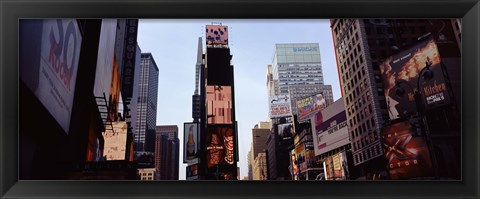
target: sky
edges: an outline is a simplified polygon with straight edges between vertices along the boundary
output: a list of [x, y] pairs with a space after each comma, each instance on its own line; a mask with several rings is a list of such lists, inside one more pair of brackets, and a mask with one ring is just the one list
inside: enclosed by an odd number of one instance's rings
[[[334, 100], [340, 99], [341, 95], [331, 30], [329, 19], [186, 19], [140, 19], [137, 40], [142, 53], [151, 52], [159, 69], [158, 99], [157, 108], [157, 125], [178, 125], [180, 144], [183, 142], [183, 123], [192, 121], [192, 96], [195, 88], [195, 67], [197, 56], [198, 38], [202, 37], [205, 44], [205, 26], [214, 23], [221, 23], [229, 28], [229, 42], [230, 52], [233, 57], [231, 63], [234, 67], [236, 117], [238, 124], [238, 132], [240, 179], [248, 175], [247, 156], [252, 140], [252, 129], [259, 121], [268, 121], [268, 99], [266, 81], [267, 65], [272, 63], [275, 43], [319, 43], [325, 85], [332, 85]], [[183, 144], [180, 148], [180, 157], [179, 180], [185, 180], [185, 174], [186, 164], [183, 164]]]

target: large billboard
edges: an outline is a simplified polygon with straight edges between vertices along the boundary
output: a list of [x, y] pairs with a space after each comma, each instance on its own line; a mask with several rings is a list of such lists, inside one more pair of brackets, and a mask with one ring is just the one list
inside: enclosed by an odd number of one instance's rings
[[344, 104], [343, 99], [339, 99], [331, 105], [323, 110], [318, 112], [317, 113], [312, 121], [313, 137], [315, 151], [315, 155], [319, 155], [327, 152], [336, 148], [346, 145], [350, 143], [349, 139], [347, 122]]
[[206, 28], [206, 42], [207, 46], [212, 46], [220, 45], [218, 46], [224, 45], [228, 45], [228, 26], [216, 25], [207, 25]]
[[281, 95], [277, 96], [274, 96], [270, 97], [269, 102], [269, 114], [270, 118], [274, 118], [291, 116], [292, 115], [291, 104], [290, 96], [288, 95]]
[[320, 93], [300, 100], [297, 100], [298, 120], [301, 121], [306, 119], [313, 114], [325, 108], [326, 106], [326, 101], [324, 97], [323, 98], [323, 93]]
[[126, 155], [127, 137], [127, 124], [124, 120], [119, 122], [113, 122], [113, 131], [111, 130], [106, 130], [106, 131], [102, 133], [104, 140], [104, 148], [103, 155], [107, 161], [114, 160], [125, 160]]
[[232, 118], [233, 114], [232, 112], [233, 108], [232, 95], [232, 86], [207, 86], [206, 89], [207, 114], [207, 118], [208, 124], [232, 124]]
[[413, 130], [409, 122], [406, 121], [393, 124], [382, 128], [382, 138], [385, 150], [385, 156], [388, 162], [387, 167], [389, 173], [390, 179], [396, 180], [401, 179], [410, 179], [418, 177], [423, 177], [431, 175], [431, 169], [432, 165], [429, 153], [423, 137], [413, 137], [412, 134]]
[[[417, 90], [417, 83], [422, 94], [422, 103], [429, 109], [448, 104], [450, 103], [450, 97], [447, 90], [448, 89], [443, 75], [442, 62], [436, 43], [432, 38], [420, 42], [412, 47], [402, 52], [390, 57], [379, 66], [385, 83], [384, 90], [389, 110], [389, 116], [391, 120], [398, 118], [399, 114], [410, 113], [415, 113], [417, 109], [415, 105], [414, 91], [411, 89]], [[433, 73], [433, 79], [425, 80], [419, 77], [419, 72], [425, 67], [427, 63], [431, 64], [430, 69]], [[399, 86], [405, 90], [405, 96], [398, 96], [396, 93], [396, 81], [406, 81], [407, 85], [400, 83]]]
[[62, 128], [68, 135], [70, 124], [71, 114], [75, 89], [82, 38], [76, 19], [49, 19], [47, 20], [20, 20], [20, 31], [20, 77]]
[[198, 163], [199, 145], [199, 131], [200, 133], [199, 124], [197, 123], [184, 123], [184, 147], [183, 162], [188, 164], [189, 165], [196, 164]]
[[207, 125], [206, 150], [206, 158], [207, 174], [206, 179], [209, 180], [217, 179], [224, 180], [231, 180], [235, 179], [235, 174], [237, 169], [235, 149], [235, 139], [234, 124], [230, 125]]

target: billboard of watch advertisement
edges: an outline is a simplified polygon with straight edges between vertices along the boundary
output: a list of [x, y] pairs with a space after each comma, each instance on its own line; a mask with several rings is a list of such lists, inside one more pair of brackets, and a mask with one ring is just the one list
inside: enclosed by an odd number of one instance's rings
[[315, 155], [319, 155], [327, 152], [339, 147], [346, 145], [350, 143], [349, 139], [347, 122], [345, 110], [344, 103], [342, 98], [341, 98], [335, 102], [331, 105], [321, 111], [317, 112], [312, 120], [313, 139], [315, 148]]
[[[417, 90], [417, 83], [422, 94], [421, 100], [427, 109], [429, 109], [448, 104], [450, 103], [450, 98], [447, 85], [443, 73], [441, 57], [435, 41], [432, 37], [419, 42], [412, 47], [402, 52], [388, 58], [380, 65], [381, 74], [384, 81], [384, 90], [389, 111], [389, 116], [391, 120], [398, 118], [400, 114], [409, 113], [415, 113], [417, 109], [414, 96], [414, 90]], [[423, 78], [427, 76], [419, 77], [419, 73], [428, 65], [430, 65], [429, 69], [434, 73], [431, 79]], [[398, 94], [398, 90], [405, 90], [403, 96]], [[398, 87], [396, 85], [398, 81]]]
[[19, 70], [20, 78], [34, 94], [67, 134], [69, 133], [70, 121], [75, 89], [82, 38], [76, 19], [51, 19], [41, 20], [25, 19], [20, 21], [20, 38], [19, 43], [20, 47], [19, 56]]
[[197, 123], [184, 123], [184, 147], [183, 162], [189, 164], [187, 165], [197, 164], [198, 162], [199, 146], [199, 124]]
[[318, 94], [314, 95], [297, 101], [298, 119], [300, 121], [307, 119], [308, 117], [317, 112], [325, 108], [326, 107], [326, 103], [325, 98], [324, 99], [322, 92]]
[[280, 95], [278, 96], [274, 96], [270, 97], [269, 102], [269, 116], [270, 118], [274, 118], [290, 116], [292, 115], [291, 108], [291, 103], [289, 95]]
[[413, 137], [412, 134], [413, 130], [409, 122], [406, 121], [393, 124], [382, 128], [382, 139], [385, 150], [385, 156], [388, 162], [387, 164], [387, 168], [389, 172], [390, 179], [397, 180], [410, 179], [420, 177], [431, 176], [432, 166], [427, 146], [423, 137]]

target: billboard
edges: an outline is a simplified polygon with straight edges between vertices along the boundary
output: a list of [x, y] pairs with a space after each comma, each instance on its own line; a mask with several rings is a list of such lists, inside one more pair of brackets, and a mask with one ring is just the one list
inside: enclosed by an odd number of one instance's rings
[[313, 114], [325, 108], [326, 106], [326, 102], [324, 96], [323, 98], [323, 93], [320, 93], [300, 100], [297, 100], [298, 120], [301, 121], [306, 119]]
[[[402, 52], [388, 58], [380, 65], [381, 73], [385, 84], [384, 89], [385, 94], [389, 111], [389, 116], [391, 120], [398, 118], [399, 114], [410, 113], [415, 113], [416, 109], [413, 89], [417, 90], [417, 83], [419, 84], [422, 95], [422, 103], [429, 109], [448, 104], [450, 103], [450, 97], [447, 90], [447, 86], [444, 78], [441, 58], [435, 41], [431, 37]], [[430, 69], [434, 74], [433, 79], [427, 80], [419, 78], [419, 73], [426, 65], [426, 63], [431, 63]], [[406, 96], [396, 96], [396, 81], [406, 81], [410, 86], [403, 83], [399, 84], [406, 92]], [[420, 79], [420, 83], [416, 81]]]
[[348, 178], [348, 171], [349, 173], [348, 166], [346, 152], [344, 151], [328, 157], [324, 160], [323, 166], [324, 164], [325, 178], [327, 180], [347, 180]]
[[349, 138], [347, 121], [343, 99], [339, 99], [331, 105], [321, 111], [317, 112], [312, 120], [313, 138], [314, 143], [315, 155], [319, 155], [327, 152], [339, 147], [346, 145], [350, 143]]
[[226, 45], [228, 45], [228, 26], [214, 25], [207, 25], [206, 28], [206, 42], [207, 46]]
[[[100, 36], [98, 50], [98, 54], [96, 68], [95, 77], [95, 81], [93, 93], [95, 97], [103, 97], [105, 94], [106, 100], [106, 104], [110, 106], [110, 96], [112, 76], [113, 72], [115, 45], [115, 41], [117, 21], [116, 19], [102, 19], [101, 26]], [[99, 105], [104, 103], [97, 102]]]
[[237, 169], [237, 165], [235, 160], [236, 154], [235, 156], [234, 125], [231, 125], [207, 125], [206, 152], [206, 156], [207, 174], [206, 179], [214, 179], [233, 180]]
[[283, 124], [278, 124], [278, 134], [280, 138], [285, 140], [288, 139], [292, 139], [294, 131], [293, 127], [293, 123], [287, 123]]
[[19, 71], [21, 79], [34, 94], [67, 134], [69, 130], [77, 74], [82, 38], [76, 19], [49, 19], [47, 20], [21, 20], [20, 27], [20, 61], [20, 70]]
[[393, 124], [382, 128], [382, 140], [384, 144], [385, 152], [385, 156], [388, 162], [387, 167], [389, 173], [390, 179], [396, 180], [401, 179], [409, 179], [417, 177], [422, 177], [431, 175], [431, 169], [432, 165], [429, 153], [423, 137], [413, 137], [412, 134], [413, 130], [409, 122], [407, 121]]
[[192, 164], [194, 165], [190, 165], [186, 167], [186, 180], [194, 180], [198, 179], [198, 164]]
[[109, 161], [112, 160], [125, 160], [126, 155], [127, 137], [127, 124], [124, 120], [119, 122], [113, 122], [113, 131], [110, 130], [106, 130], [106, 131], [102, 133], [104, 140], [104, 149], [103, 153], [105, 160]]
[[269, 102], [269, 109], [270, 107], [269, 114], [270, 118], [274, 118], [291, 116], [292, 115], [291, 108], [291, 103], [290, 96], [288, 95], [280, 95], [278, 96], [274, 96], [270, 97]]
[[207, 114], [207, 118], [208, 124], [232, 124], [232, 108], [233, 104], [232, 99], [232, 86], [207, 86], [206, 89]]
[[183, 162], [189, 164], [187, 165], [197, 164], [198, 162], [199, 146], [199, 131], [200, 133], [199, 124], [197, 123], [184, 123], [184, 147]]

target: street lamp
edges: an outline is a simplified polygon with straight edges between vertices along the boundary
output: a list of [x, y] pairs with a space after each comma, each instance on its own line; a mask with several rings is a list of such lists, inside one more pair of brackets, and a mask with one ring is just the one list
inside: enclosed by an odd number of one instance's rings
[[405, 84], [412, 90], [414, 94], [415, 106], [416, 106], [418, 119], [422, 120], [421, 124], [417, 119], [414, 123], [420, 125], [420, 129], [423, 131], [422, 134], [425, 138], [427, 143], [432, 163], [434, 169], [434, 173], [436, 180], [439, 177], [436, 157], [431, 139], [430, 133], [428, 128], [428, 124], [425, 115], [425, 106], [422, 100], [422, 94], [420, 87], [420, 81], [421, 77], [425, 82], [433, 78], [434, 74], [430, 67], [432, 65], [432, 61], [427, 57], [426, 65], [419, 73], [417, 81], [417, 86], [416, 91], [406, 80], [396, 80], [395, 87], [395, 94], [400, 97], [404, 96], [406, 92], [401, 86], [401, 84]]

